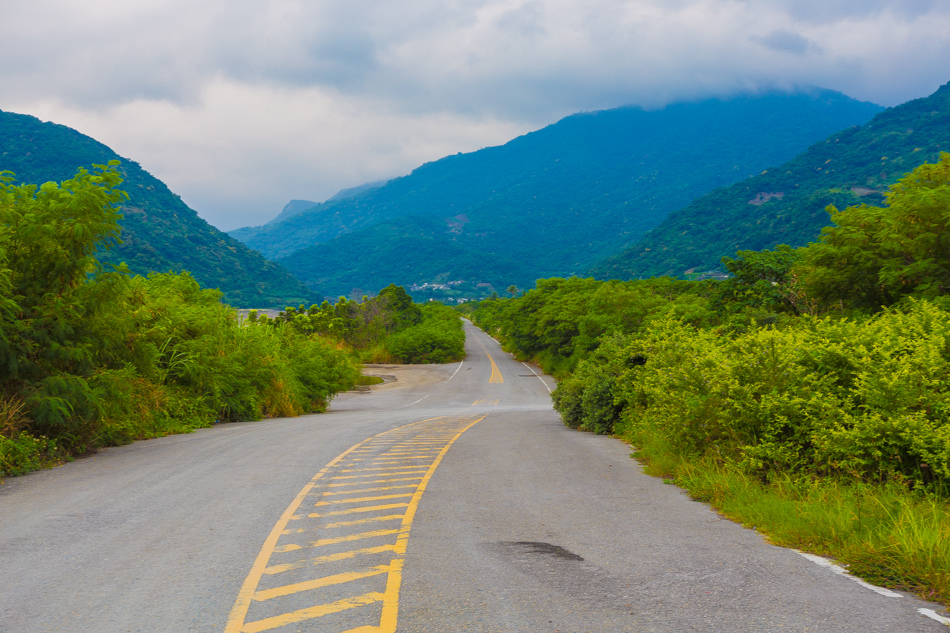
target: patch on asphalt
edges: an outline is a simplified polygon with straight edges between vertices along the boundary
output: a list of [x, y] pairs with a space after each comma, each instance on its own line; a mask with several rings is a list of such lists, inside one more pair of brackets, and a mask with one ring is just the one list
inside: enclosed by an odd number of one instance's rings
[[517, 542], [501, 542], [500, 545], [511, 547], [518, 548], [525, 553], [547, 555], [553, 556], [562, 559], [578, 561], [584, 561], [582, 557], [562, 547], [544, 542], [521, 541]]

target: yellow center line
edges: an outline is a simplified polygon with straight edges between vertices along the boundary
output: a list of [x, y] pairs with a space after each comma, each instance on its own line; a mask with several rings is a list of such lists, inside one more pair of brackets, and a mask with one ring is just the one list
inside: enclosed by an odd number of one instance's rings
[[371, 569], [360, 572], [346, 572], [312, 580], [273, 588], [256, 592], [253, 599], [257, 601], [263, 601], [296, 593], [350, 582], [387, 573], [392, 569], [390, 565], [379, 565]]
[[489, 360], [491, 365], [492, 371], [491, 375], [489, 379], [489, 383], [503, 383], [504, 381], [502, 375], [490, 353], [488, 352], [486, 347], [479, 341], [477, 341], [485, 353]]

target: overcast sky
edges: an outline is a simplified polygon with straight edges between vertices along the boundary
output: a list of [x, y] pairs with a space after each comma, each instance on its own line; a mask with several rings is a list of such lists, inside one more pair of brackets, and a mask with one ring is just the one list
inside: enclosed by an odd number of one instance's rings
[[0, 0], [0, 108], [68, 125], [103, 142], [163, 180], [205, 219], [225, 230], [269, 221], [289, 199], [323, 200], [341, 188], [404, 174], [425, 161], [503, 142], [577, 111], [636, 104], [651, 108], [677, 101], [772, 87], [818, 85], [887, 106], [929, 94], [950, 79], [950, 3], [946, 0], [191, 0]]

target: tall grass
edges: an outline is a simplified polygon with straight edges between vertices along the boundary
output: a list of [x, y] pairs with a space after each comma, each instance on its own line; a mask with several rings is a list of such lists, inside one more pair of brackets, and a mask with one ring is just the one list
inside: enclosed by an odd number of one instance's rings
[[831, 557], [847, 566], [851, 573], [880, 585], [912, 592], [924, 598], [950, 605], [950, 507], [944, 499], [932, 493], [910, 490], [899, 482], [869, 483], [847, 478], [821, 478], [780, 474], [767, 481], [709, 457], [692, 458], [673, 452], [663, 437], [640, 435], [636, 456], [644, 461], [647, 474], [665, 478], [686, 489], [692, 498], [708, 503], [724, 516], [757, 530], [775, 544]]

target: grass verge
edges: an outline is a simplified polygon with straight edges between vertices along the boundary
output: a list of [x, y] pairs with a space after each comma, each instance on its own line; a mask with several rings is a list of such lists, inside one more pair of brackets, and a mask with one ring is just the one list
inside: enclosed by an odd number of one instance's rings
[[663, 478], [686, 489], [692, 498], [708, 503], [725, 517], [757, 530], [775, 544], [830, 557], [846, 565], [851, 573], [877, 585], [912, 592], [923, 598], [950, 606], [950, 504], [945, 497], [911, 491], [896, 482], [876, 484], [844, 479], [780, 476], [767, 481], [711, 460], [691, 460], [675, 454], [659, 439], [639, 436], [635, 444], [640, 447], [633, 455], [644, 463], [646, 474]]

